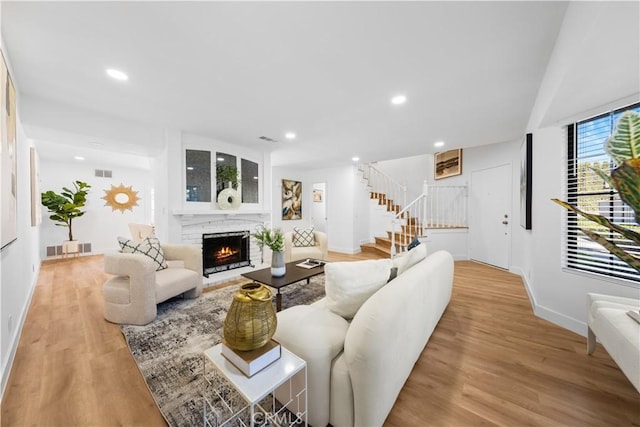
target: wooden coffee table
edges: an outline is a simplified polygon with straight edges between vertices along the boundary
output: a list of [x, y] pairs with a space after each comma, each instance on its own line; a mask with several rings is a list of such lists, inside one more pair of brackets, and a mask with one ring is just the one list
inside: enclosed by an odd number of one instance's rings
[[241, 274], [244, 277], [273, 288], [277, 289], [276, 300], [276, 310], [280, 312], [282, 304], [282, 297], [279, 289], [306, 279], [308, 284], [311, 277], [319, 275], [324, 273], [324, 266], [320, 266], [309, 269], [295, 266], [305, 260], [298, 260], [286, 264], [286, 272], [284, 276], [278, 277], [272, 277], [270, 267]]

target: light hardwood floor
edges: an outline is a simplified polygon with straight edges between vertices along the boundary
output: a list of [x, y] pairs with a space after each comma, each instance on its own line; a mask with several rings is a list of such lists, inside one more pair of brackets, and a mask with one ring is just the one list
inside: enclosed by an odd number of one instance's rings
[[[423, 426], [530, 425], [613, 426], [640, 425], [640, 396], [600, 345], [593, 356], [587, 356], [585, 339], [534, 316], [519, 276], [472, 262], [457, 262], [452, 301], [422, 354], [386, 422], [387, 426]], [[128, 350], [118, 327], [105, 321], [102, 316], [101, 285], [106, 276], [102, 270], [102, 257], [94, 256], [43, 263], [2, 404], [2, 426], [110, 426], [115, 425], [160, 426], [165, 425]], [[348, 256], [332, 253], [329, 260], [353, 260], [374, 257], [374, 255]]]

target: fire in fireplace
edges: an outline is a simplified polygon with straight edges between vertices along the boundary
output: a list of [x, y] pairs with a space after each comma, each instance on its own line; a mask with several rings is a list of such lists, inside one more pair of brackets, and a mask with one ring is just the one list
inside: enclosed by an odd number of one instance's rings
[[211, 233], [202, 235], [203, 247], [203, 275], [208, 278], [210, 274], [242, 267], [250, 265], [250, 231], [235, 231], [233, 232]]

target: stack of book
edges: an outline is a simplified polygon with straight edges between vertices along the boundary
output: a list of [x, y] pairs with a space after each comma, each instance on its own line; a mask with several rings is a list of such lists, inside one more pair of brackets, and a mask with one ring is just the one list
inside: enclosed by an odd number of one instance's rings
[[228, 360], [246, 376], [251, 377], [271, 364], [276, 361], [281, 357], [281, 347], [279, 343], [272, 339], [264, 346], [255, 350], [245, 351], [241, 351], [235, 350], [229, 347], [223, 338], [221, 345], [221, 354]]
[[304, 268], [309, 269], [321, 266], [322, 266], [326, 263], [324, 261], [313, 259], [306, 259], [306, 260], [300, 263], [296, 264], [296, 266]]

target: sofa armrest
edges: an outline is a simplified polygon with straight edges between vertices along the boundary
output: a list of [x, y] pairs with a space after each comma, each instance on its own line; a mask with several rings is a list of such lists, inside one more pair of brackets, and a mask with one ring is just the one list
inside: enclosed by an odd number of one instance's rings
[[196, 272], [201, 276], [203, 272], [202, 263], [202, 252], [201, 245], [195, 244], [162, 244], [162, 249], [164, 253], [166, 260], [180, 260], [184, 262], [185, 268]]
[[[308, 408], [308, 423], [314, 426], [325, 426], [329, 423], [330, 411], [330, 391], [331, 365], [334, 358], [342, 352], [344, 341], [349, 325], [346, 320], [326, 309], [303, 305], [291, 307], [276, 314], [278, 320], [276, 332], [273, 338], [289, 350], [307, 362]], [[288, 408], [296, 413], [298, 408]]]
[[122, 253], [108, 253], [104, 255], [104, 269], [106, 273], [119, 276], [136, 277], [143, 277], [151, 274], [155, 275], [156, 264], [148, 257], [142, 254]]
[[285, 232], [283, 236], [284, 246], [285, 258], [285, 262], [288, 262], [287, 263], [292, 261], [292, 246], [293, 248], [292, 239], [293, 233], [291, 232]]
[[328, 243], [327, 234], [323, 232], [318, 231], [314, 231], [314, 237], [316, 242], [316, 246], [319, 246], [320, 250], [322, 254], [320, 258], [323, 260], [327, 260], [328, 248]]
[[114, 283], [118, 281], [125, 284], [128, 279], [130, 300], [132, 305], [142, 307], [144, 306], [155, 307], [156, 301], [156, 291], [155, 282], [156, 266], [155, 262], [148, 257], [141, 254], [120, 253], [104, 254], [104, 269], [106, 273], [113, 274], [120, 277], [109, 279], [103, 286], [103, 292], [107, 292], [110, 282]]

